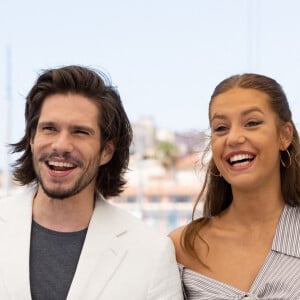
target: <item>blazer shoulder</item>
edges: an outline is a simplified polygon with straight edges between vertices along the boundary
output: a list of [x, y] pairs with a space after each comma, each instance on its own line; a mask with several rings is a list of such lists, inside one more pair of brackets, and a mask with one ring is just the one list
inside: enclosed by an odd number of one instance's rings
[[[104, 199], [100, 199], [99, 206], [100, 204], [99, 211], [101, 210], [107, 216], [109, 216], [111, 226], [116, 226], [121, 227], [127, 229], [130, 237], [135, 238], [140, 238], [145, 242], [149, 241], [150, 244], [154, 242], [159, 243], [159, 241], [165, 241], [170, 242], [170, 238], [165, 234], [157, 229], [145, 223], [142, 219], [130, 212], [125, 210], [125, 209]], [[114, 225], [111, 224], [114, 223]]]
[[9, 194], [9, 195], [2, 197], [0, 197], [0, 216], [2, 215], [8, 216], [10, 215], [15, 217], [19, 214], [23, 214], [27, 207], [31, 207], [32, 205], [32, 200], [34, 196], [35, 191], [34, 191], [30, 189], [22, 189], [20, 190], [14, 191]]

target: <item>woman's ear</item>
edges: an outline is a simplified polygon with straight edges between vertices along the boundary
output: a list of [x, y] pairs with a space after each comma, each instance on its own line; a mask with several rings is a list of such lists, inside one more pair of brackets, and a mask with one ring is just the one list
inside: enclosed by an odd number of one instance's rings
[[115, 149], [115, 147], [112, 141], [108, 141], [105, 146], [100, 155], [100, 159], [99, 166], [105, 165], [106, 164], [110, 161], [113, 156]]
[[286, 122], [281, 128], [280, 133], [280, 149], [281, 151], [285, 151], [288, 148], [292, 141], [293, 137], [293, 127], [291, 123], [290, 122]]

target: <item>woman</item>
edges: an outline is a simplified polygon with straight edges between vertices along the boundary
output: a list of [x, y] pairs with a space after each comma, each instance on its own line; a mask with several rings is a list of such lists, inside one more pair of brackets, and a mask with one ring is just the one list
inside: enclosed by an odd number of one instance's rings
[[209, 105], [209, 119], [211, 130], [211, 138], [210, 147], [212, 155], [208, 165], [205, 182], [196, 202], [193, 215], [200, 200], [205, 199], [203, 217], [193, 221], [185, 227], [179, 228], [170, 234], [175, 246], [183, 284], [187, 299], [300, 299], [300, 171], [298, 157], [300, 147], [298, 134], [292, 119], [286, 96], [280, 85], [273, 79], [257, 74], [244, 74], [230, 77], [221, 82], [215, 89]]

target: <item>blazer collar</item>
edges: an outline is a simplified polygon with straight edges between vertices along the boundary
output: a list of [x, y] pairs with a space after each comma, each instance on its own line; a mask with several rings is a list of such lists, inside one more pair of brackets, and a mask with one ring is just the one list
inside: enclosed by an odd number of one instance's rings
[[[100, 195], [95, 204], [95, 208], [89, 226], [79, 261], [77, 267], [69, 292], [67, 299], [99, 299], [106, 286], [127, 255], [127, 249], [123, 240], [128, 231], [126, 226], [125, 215], [121, 210], [106, 202]], [[30, 191], [17, 197], [15, 194], [8, 198], [0, 200], [6, 202], [1, 204], [0, 219], [0, 234], [2, 242], [0, 246], [0, 262], [1, 268], [0, 272], [5, 289], [9, 296], [5, 295], [8, 299], [31, 299], [29, 270], [30, 242], [32, 215], [32, 202], [35, 191]]]
[[[0, 218], [0, 234], [1, 238], [0, 253], [1, 276], [3, 280], [3, 284], [9, 296], [3, 297], [6, 299], [31, 299], [30, 287], [29, 270], [30, 235], [31, 230], [32, 210], [32, 199], [35, 191], [30, 190], [20, 194], [18, 192], [13, 194], [9, 197], [2, 199]], [[2, 300], [2, 296], [0, 292], [0, 297]]]
[[67, 299], [99, 299], [105, 288], [114, 275], [116, 271], [127, 255], [127, 249], [121, 237], [126, 236], [128, 230], [122, 217], [123, 213], [112, 205], [106, 202], [100, 195], [96, 202], [94, 212], [90, 222], [84, 245], [82, 251]]

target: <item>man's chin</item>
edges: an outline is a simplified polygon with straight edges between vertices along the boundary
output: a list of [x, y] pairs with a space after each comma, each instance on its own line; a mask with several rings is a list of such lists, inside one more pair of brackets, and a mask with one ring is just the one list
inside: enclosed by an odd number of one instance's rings
[[74, 189], [70, 190], [47, 189], [49, 188], [47, 188], [42, 186], [44, 193], [50, 198], [59, 200], [63, 200], [67, 198], [71, 197], [79, 193], [80, 192]]

